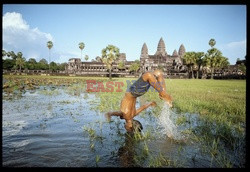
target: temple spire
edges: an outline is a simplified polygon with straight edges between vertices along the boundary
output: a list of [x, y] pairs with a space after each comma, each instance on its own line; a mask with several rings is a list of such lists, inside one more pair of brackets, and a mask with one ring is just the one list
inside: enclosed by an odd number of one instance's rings
[[179, 53], [178, 54], [182, 57], [185, 53], [186, 52], [185, 48], [183, 44], [182, 43], [179, 49]]
[[141, 57], [139, 58], [147, 58], [148, 56], [148, 49], [146, 43], [144, 43], [142, 47], [141, 53]]
[[172, 56], [178, 56], [178, 54], [176, 50], [176, 48], [173, 52]]
[[158, 45], [157, 50], [155, 54], [155, 55], [159, 55], [166, 56], [167, 54], [167, 53], [165, 49], [165, 44], [162, 37], [161, 37], [159, 42]]

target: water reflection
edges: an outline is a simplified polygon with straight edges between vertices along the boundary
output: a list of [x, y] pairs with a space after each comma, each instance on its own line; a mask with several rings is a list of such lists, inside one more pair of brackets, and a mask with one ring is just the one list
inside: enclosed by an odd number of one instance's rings
[[134, 159], [137, 155], [136, 156], [135, 143], [134, 134], [132, 133], [127, 132], [125, 135], [125, 141], [123, 145], [118, 150], [118, 154], [120, 161], [121, 165], [124, 167], [133, 167], [137, 166], [135, 161]]

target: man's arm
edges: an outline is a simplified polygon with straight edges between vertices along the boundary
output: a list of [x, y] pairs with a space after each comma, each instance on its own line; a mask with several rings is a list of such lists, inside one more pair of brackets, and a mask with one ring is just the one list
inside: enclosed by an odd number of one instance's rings
[[166, 93], [166, 91], [165, 80], [164, 80], [162, 72], [157, 73], [157, 78], [158, 76], [157, 80], [155, 77], [152, 73], [146, 72], [148, 73], [143, 74], [142, 78], [144, 81], [148, 81], [152, 87], [156, 89], [159, 93], [160, 98], [166, 101], [167, 104], [171, 107], [172, 107], [172, 100], [171, 96]]

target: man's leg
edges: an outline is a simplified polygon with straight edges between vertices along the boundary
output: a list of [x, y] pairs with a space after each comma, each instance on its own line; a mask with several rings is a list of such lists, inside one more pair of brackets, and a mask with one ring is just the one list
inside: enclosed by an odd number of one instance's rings
[[112, 116], [118, 116], [122, 119], [123, 119], [122, 115], [123, 117], [123, 113], [120, 111], [117, 111], [113, 112], [109, 112], [105, 114], [105, 116], [110, 123], [111, 117]]
[[167, 104], [171, 107], [172, 107], [172, 100], [171, 96], [166, 93], [166, 89], [165, 82], [162, 71], [158, 70], [157, 70], [152, 73], [145, 73], [142, 77], [144, 81], [148, 81], [152, 87], [156, 89], [159, 93], [160, 98], [165, 100]]
[[139, 113], [151, 106], [155, 106], [157, 104], [154, 102], [150, 102], [152, 103], [149, 103], [145, 105], [144, 105], [137, 109], [135, 115], [134, 116], [138, 115]]
[[162, 90], [166, 92], [166, 88], [165, 81], [163, 75], [163, 73], [162, 72], [157, 70], [158, 71], [152, 72], [158, 77], [156, 78], [161, 89], [164, 89]]
[[[162, 92], [166, 92], [165, 79], [164, 81], [163, 73], [161, 71], [157, 70], [156, 72], [153, 72], [153, 74], [148, 72], [148, 73], [143, 74], [142, 78], [144, 81], [148, 81], [152, 87], [156, 89], [159, 93]], [[157, 78], [155, 77], [156, 75], [157, 77]]]

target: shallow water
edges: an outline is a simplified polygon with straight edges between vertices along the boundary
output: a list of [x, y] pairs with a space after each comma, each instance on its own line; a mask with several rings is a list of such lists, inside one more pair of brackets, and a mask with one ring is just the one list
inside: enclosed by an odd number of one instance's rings
[[[148, 167], [152, 160], [161, 154], [175, 162], [167, 167], [211, 167], [209, 156], [200, 153], [201, 148], [199, 143], [195, 143], [186, 137], [186, 141], [178, 141], [169, 138], [164, 130], [164, 126], [159, 123], [159, 118], [150, 115], [151, 108], [147, 109], [145, 116], [138, 116], [134, 119], [141, 121], [143, 128], [142, 135], [151, 135], [146, 139], [137, 141], [128, 136], [124, 127], [124, 121], [114, 116], [109, 124], [106, 120], [104, 114], [92, 109], [91, 101], [98, 98], [98, 93], [94, 94], [86, 93], [75, 93], [68, 89], [63, 87], [40, 87], [40, 89], [27, 91], [22, 93], [10, 95], [3, 94], [2, 139], [2, 156], [3, 166], [34, 167], [38, 166], [41, 167], [128, 167], [137, 166]], [[190, 123], [176, 127], [175, 130], [179, 132], [198, 126], [198, 115], [192, 114], [181, 114], [189, 119]], [[148, 148], [149, 152], [145, 157], [141, 154]], [[172, 115], [171, 120], [175, 123], [177, 116]], [[138, 100], [136, 106], [140, 106]]]

